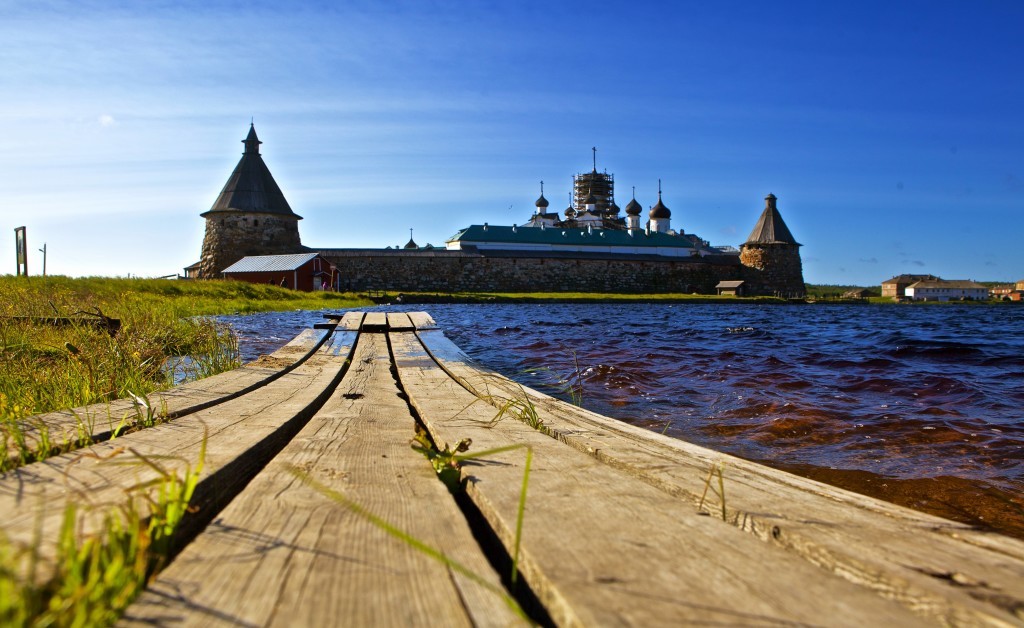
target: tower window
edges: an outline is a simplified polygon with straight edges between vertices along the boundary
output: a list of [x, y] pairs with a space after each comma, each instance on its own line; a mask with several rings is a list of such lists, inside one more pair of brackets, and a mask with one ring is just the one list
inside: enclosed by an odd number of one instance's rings
[[254, 227], [258, 227], [258, 220], [255, 220], [254, 218]]

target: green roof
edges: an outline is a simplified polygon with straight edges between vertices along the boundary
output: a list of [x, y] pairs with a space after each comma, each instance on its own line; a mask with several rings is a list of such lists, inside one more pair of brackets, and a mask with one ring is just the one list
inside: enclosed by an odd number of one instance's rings
[[693, 243], [686, 238], [658, 232], [647, 233], [643, 230], [633, 230], [632, 236], [628, 231], [623, 230], [574, 228], [550, 228], [472, 225], [449, 238], [447, 242], [506, 244], [563, 245], [605, 247], [613, 246], [630, 247], [670, 247], [684, 249], [694, 249]]

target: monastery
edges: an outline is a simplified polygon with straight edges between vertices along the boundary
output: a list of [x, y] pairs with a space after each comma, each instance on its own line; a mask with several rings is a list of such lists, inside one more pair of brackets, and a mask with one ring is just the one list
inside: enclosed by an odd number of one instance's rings
[[805, 294], [798, 244], [779, 213], [776, 196], [770, 194], [749, 238], [738, 248], [714, 247], [696, 235], [671, 226], [671, 210], [663, 203], [660, 182], [657, 202], [642, 223], [643, 208], [634, 196], [622, 211], [616, 203], [613, 175], [596, 171], [596, 150], [593, 171], [574, 176], [572, 200], [562, 215], [548, 212], [550, 205], [542, 190], [534, 212], [521, 226], [469, 225], [450, 238], [443, 248], [419, 248], [412, 239], [403, 249], [314, 248], [302, 245], [297, 225], [301, 217], [293, 212], [262, 157], [254, 125], [250, 126], [241, 158], [212, 207], [201, 215], [207, 221], [200, 262], [186, 269], [187, 275], [210, 279], [257, 267], [268, 273], [296, 271], [286, 265], [300, 258], [316, 265], [325, 286], [340, 290], [377, 290], [419, 292], [517, 292], [714, 293], [726, 287], [737, 294], [797, 297]]

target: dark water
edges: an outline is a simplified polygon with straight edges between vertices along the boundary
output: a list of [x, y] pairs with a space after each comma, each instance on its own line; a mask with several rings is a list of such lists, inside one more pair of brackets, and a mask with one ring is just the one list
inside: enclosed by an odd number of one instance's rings
[[[568, 399], [567, 384], [580, 384], [585, 407], [668, 435], [929, 512], [1024, 537], [1024, 308], [1000, 307], [677, 305], [543, 305], [441, 305], [398, 307], [388, 311], [427, 310], [455, 343], [484, 365], [541, 390]], [[321, 318], [320, 312], [224, 317], [237, 329], [246, 360], [270, 351]]]

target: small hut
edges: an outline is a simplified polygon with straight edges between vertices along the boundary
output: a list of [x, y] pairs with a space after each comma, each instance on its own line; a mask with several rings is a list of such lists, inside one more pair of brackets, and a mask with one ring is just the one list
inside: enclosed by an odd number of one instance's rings
[[718, 295], [744, 296], [745, 292], [745, 282], [741, 280], [723, 280], [718, 283], [716, 287]]
[[184, 267], [184, 273], [183, 277], [186, 279], [194, 279], [198, 278], [201, 270], [201, 261], [197, 261], [189, 266]]
[[251, 256], [245, 257], [226, 268], [223, 272], [223, 278], [253, 283], [272, 284], [297, 290], [310, 291], [329, 289], [334, 285], [334, 268], [326, 259], [316, 253]]

